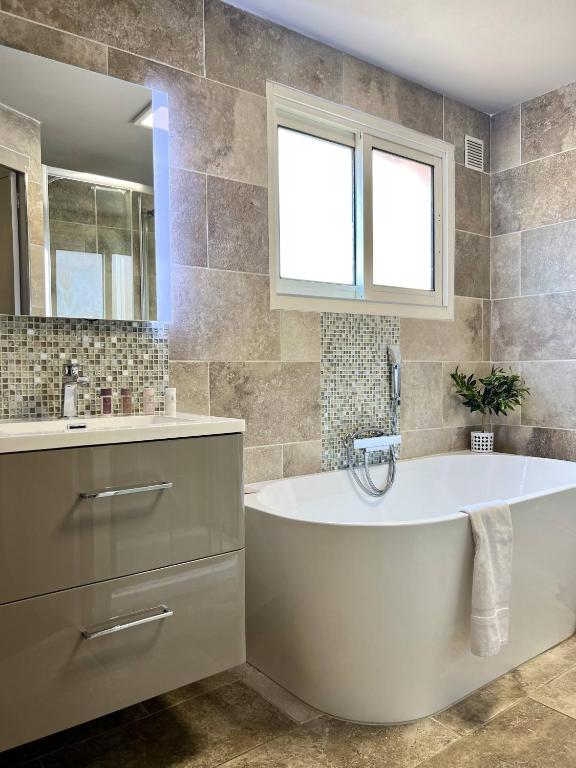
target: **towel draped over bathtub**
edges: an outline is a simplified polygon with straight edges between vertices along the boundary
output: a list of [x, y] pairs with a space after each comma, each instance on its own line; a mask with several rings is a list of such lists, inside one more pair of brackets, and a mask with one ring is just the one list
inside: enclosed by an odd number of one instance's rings
[[475, 655], [484, 657], [495, 656], [508, 641], [509, 610], [513, 544], [513, 531], [509, 504], [503, 501], [493, 501], [463, 507], [461, 511], [469, 516], [475, 547], [471, 609], [471, 652]]

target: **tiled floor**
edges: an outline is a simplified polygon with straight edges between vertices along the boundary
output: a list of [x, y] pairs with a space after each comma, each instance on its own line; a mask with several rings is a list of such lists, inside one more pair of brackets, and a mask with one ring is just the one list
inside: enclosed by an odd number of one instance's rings
[[441, 714], [405, 726], [385, 727], [353, 725], [323, 715], [284, 691], [247, 665], [186, 687], [106, 717], [0, 755], [0, 766], [41, 768], [215, 768], [414, 768], [572, 768], [576, 766], [576, 636], [516, 669]]

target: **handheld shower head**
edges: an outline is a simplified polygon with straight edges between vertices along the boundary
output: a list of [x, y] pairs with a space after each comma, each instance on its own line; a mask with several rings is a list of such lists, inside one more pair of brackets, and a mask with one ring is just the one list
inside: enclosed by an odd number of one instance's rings
[[[394, 408], [396, 413], [401, 403], [401, 363], [402, 359], [399, 345], [388, 345], [388, 356], [391, 372], [392, 396]], [[395, 431], [397, 427], [397, 419], [395, 416]]]
[[401, 356], [400, 345], [388, 345], [387, 350], [388, 354], [388, 358], [390, 365], [401, 365], [402, 360]]

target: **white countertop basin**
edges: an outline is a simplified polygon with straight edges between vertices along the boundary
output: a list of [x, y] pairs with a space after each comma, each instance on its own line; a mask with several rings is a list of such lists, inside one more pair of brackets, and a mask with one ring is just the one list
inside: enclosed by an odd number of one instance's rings
[[15, 421], [0, 422], [0, 453], [8, 453], [105, 444], [121, 443], [203, 436], [244, 432], [245, 424], [244, 420], [180, 413], [173, 417], [158, 415], [149, 415], [77, 418], [69, 419]]

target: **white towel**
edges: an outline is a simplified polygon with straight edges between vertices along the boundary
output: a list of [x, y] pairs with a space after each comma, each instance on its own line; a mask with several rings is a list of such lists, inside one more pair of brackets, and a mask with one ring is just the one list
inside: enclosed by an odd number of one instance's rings
[[464, 507], [461, 511], [469, 516], [475, 545], [471, 613], [471, 652], [475, 655], [485, 657], [496, 655], [508, 640], [509, 607], [511, 583], [513, 540], [513, 531], [509, 505], [503, 501], [493, 501]]

